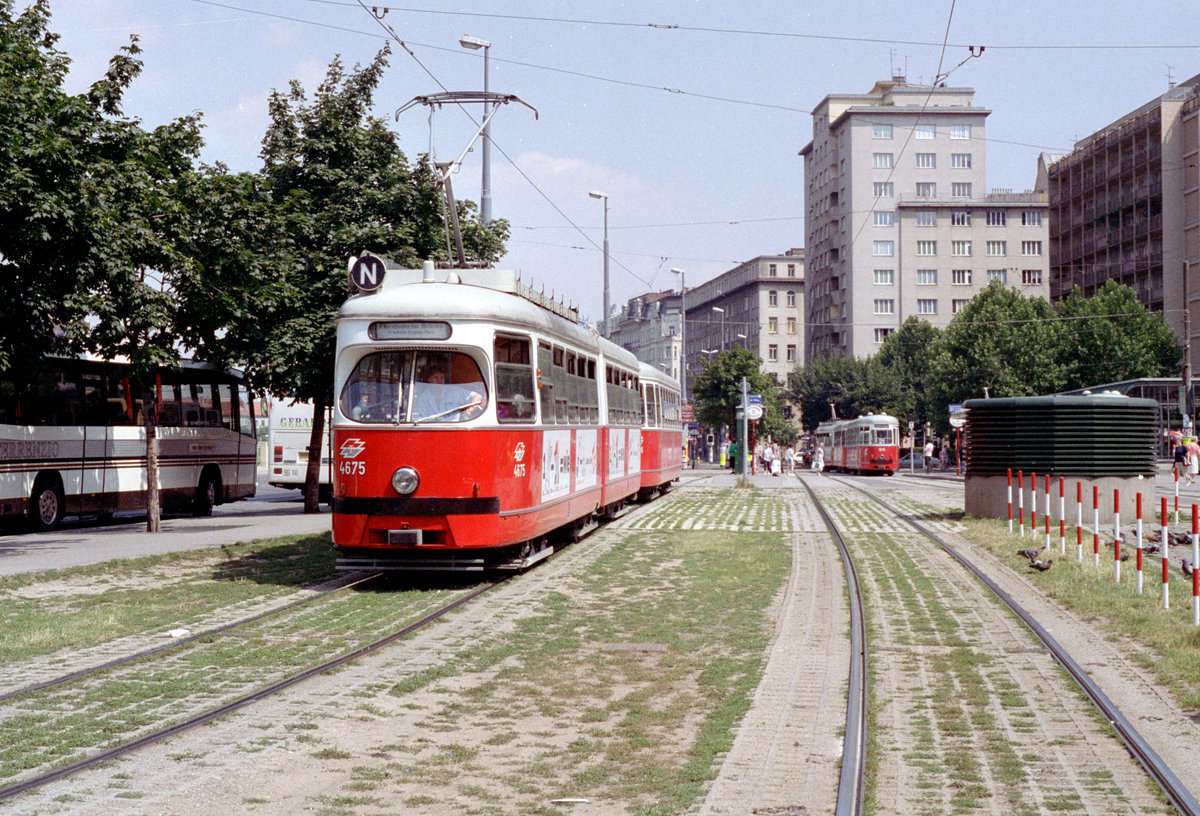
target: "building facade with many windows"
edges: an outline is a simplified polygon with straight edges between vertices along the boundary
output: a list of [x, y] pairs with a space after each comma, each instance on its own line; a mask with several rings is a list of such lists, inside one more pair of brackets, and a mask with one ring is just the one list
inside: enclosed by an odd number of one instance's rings
[[974, 89], [913, 85], [896, 78], [876, 84], [869, 93], [828, 95], [813, 112], [813, 140], [800, 151], [805, 163], [807, 280], [806, 357], [828, 353], [869, 356], [913, 314], [940, 328], [990, 281], [1000, 281], [1032, 296], [1048, 294], [1048, 234], [1045, 192], [985, 191], [986, 109], [974, 106]]
[[686, 329], [686, 355], [689, 383], [702, 369], [702, 359], [724, 350], [740, 347], [753, 350], [762, 361], [762, 371], [774, 376], [780, 384], [786, 383], [788, 372], [804, 362], [805, 250], [791, 249], [782, 255], [760, 256], [749, 260], [705, 283], [691, 288], [685, 293]]
[[675, 291], [663, 291], [644, 294], [630, 299], [624, 308], [609, 321], [613, 326], [609, 339], [637, 355], [640, 360], [656, 366], [674, 380], [680, 380], [682, 355], [680, 324], [682, 317], [682, 294]]
[[[1191, 263], [1187, 299], [1192, 310], [1200, 300], [1200, 131], [1200, 78], [1198, 74], [1077, 143], [1069, 155], [1042, 157], [1050, 203], [1051, 297], [1059, 300], [1077, 286], [1090, 297], [1109, 279], [1129, 285], [1148, 308], [1160, 312], [1183, 340], [1184, 264]], [[1193, 341], [1194, 366], [1200, 350]], [[1193, 332], [1200, 329], [1193, 319]]]

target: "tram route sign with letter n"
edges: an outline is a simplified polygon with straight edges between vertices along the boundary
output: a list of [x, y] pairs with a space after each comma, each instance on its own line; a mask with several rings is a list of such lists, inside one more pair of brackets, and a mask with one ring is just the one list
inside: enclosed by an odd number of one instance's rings
[[367, 292], [373, 292], [382, 285], [386, 272], [386, 266], [382, 259], [368, 252], [364, 252], [359, 257], [351, 259], [348, 270], [351, 284], [355, 289]]

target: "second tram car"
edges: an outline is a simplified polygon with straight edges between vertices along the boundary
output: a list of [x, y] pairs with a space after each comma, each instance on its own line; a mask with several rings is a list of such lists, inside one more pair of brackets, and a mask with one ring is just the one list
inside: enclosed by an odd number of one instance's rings
[[[679, 477], [682, 439], [678, 387], [670, 380], [650, 374], [632, 354], [578, 323], [576, 313], [524, 287], [514, 271], [486, 269], [437, 270], [428, 262], [420, 271], [386, 267], [378, 288], [352, 296], [338, 313], [333, 426], [333, 538], [341, 569], [452, 570], [520, 569], [552, 553], [555, 543], [576, 538], [604, 518], [618, 516], [638, 494], [651, 495]], [[675, 454], [674, 468], [664, 457], [667, 449]]]
[[853, 419], [834, 420], [819, 424], [816, 433], [816, 441], [824, 450], [824, 467], [828, 469], [864, 473], [894, 474], [899, 469], [899, 424], [897, 418], [884, 414], [870, 414]]
[[642, 392], [643, 408], [640, 497], [644, 500], [667, 491], [681, 475], [683, 462], [682, 445], [681, 396], [678, 383], [659, 369], [646, 363], [640, 363], [639, 383]]

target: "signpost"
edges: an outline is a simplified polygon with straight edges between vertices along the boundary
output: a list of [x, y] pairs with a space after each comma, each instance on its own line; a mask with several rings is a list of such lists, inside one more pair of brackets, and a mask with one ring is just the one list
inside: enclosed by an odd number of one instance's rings
[[962, 408], [961, 404], [952, 404], [948, 406], [950, 413], [949, 422], [956, 432], [956, 475], [961, 475], [962, 456], [961, 439], [961, 429], [965, 426], [967, 415], [967, 411]]

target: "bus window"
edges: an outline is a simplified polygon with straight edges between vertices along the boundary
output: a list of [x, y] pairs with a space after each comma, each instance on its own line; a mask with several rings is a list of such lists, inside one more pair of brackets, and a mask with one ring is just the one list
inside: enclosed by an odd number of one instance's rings
[[238, 429], [241, 434], [252, 438], [256, 437], [253, 404], [253, 400], [246, 385], [239, 383], [237, 387], [238, 403]]
[[237, 428], [232, 402], [232, 390], [230, 385], [225, 383], [220, 383], [217, 388], [217, 393], [220, 415], [223, 419], [223, 425], [230, 431], [236, 432]]
[[168, 382], [161, 385], [159, 398], [158, 423], [160, 427], [178, 427], [182, 424], [181, 417], [179, 389], [178, 384]]
[[107, 424], [111, 426], [129, 426], [135, 424], [130, 391], [130, 381], [123, 370], [109, 371], [107, 397]]

